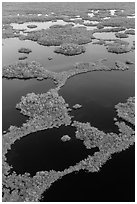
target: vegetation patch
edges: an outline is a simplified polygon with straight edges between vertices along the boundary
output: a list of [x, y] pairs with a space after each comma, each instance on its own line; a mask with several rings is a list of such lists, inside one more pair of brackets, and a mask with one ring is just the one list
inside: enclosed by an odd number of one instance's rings
[[72, 138], [68, 135], [65, 135], [61, 137], [61, 140], [64, 142], [68, 141]]
[[114, 42], [114, 43], [111, 44], [107, 46], [108, 53], [109, 52], [118, 54], [122, 54], [130, 51], [131, 49], [126, 45], [122, 45], [119, 43]]
[[135, 97], [130, 97], [127, 101], [126, 103], [120, 103], [115, 106], [118, 116], [125, 120], [126, 121], [127, 121], [132, 124], [135, 125]]
[[13, 28], [13, 27], [8, 24], [4, 26], [3, 25], [2, 34], [2, 38], [4, 39], [9, 38], [13, 38], [21, 36], [20, 35], [18, 30], [14, 29]]
[[134, 30], [135, 26], [135, 19], [134, 18], [130, 18], [122, 17], [123, 18], [119, 17], [114, 17], [106, 20], [104, 20], [100, 23], [104, 26], [108, 26], [117, 27], [123, 27], [128, 28], [126, 29], [133, 28]]
[[73, 109], [78, 109], [82, 107], [83, 106], [79, 104], [75, 104], [74, 106], [73, 104]]
[[128, 58], [125, 62], [125, 63], [130, 65], [135, 63], [130, 60]]
[[23, 60], [27, 59], [27, 56], [23, 56], [19, 57], [19, 60]]
[[30, 54], [28, 53], [32, 52], [32, 50], [28, 48], [21, 48], [17, 50], [19, 51], [17, 52], [21, 53]]
[[38, 44], [46, 46], [58, 46], [64, 43], [72, 43], [81, 45], [82, 44], [86, 44], [92, 41], [93, 38], [94, 40], [94, 36], [93, 36], [91, 31], [85, 29], [87, 28], [83, 27], [74, 27], [67, 25], [59, 27], [53, 27], [48, 29], [37, 31], [33, 31], [28, 33], [27, 36], [23, 36], [22, 40], [23, 39], [26, 39], [34, 41], [37, 41]]
[[128, 38], [128, 35], [125, 33], [115, 33], [115, 36], [118, 38]]
[[128, 70], [129, 68], [125, 63], [120, 61], [116, 61], [115, 64], [118, 69], [123, 70]]
[[55, 48], [54, 52], [62, 54], [69, 56], [76, 55], [78, 55], [85, 52], [86, 50], [84, 46], [72, 43], [65, 43], [67, 44], [62, 44], [60, 47], [56, 48]]
[[135, 35], [135, 30], [131, 29], [127, 30], [124, 32], [126, 34]]
[[36, 25], [27, 25], [27, 27], [31, 29], [32, 28], [36, 28], [38, 26]]

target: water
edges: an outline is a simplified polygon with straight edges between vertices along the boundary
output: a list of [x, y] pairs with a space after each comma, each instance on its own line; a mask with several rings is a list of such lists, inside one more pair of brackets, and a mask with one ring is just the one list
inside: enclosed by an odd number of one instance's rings
[[[118, 38], [116, 37], [114, 32], [103, 32], [101, 33], [95, 33], [93, 34], [95, 38], [100, 39], [109, 39], [107, 40], [112, 39], [120, 39], [120, 38]], [[127, 41], [129, 44], [129, 46], [132, 46], [134, 39], [135, 41], [135, 36], [134, 35], [130, 35], [129, 33], [128, 38], [121, 38], [121, 39], [122, 40]], [[111, 28], [109, 27], [104, 27], [107, 28]], [[124, 31], [119, 31], [122, 32], [126, 32]]]
[[113, 118], [116, 117], [116, 112], [114, 108], [115, 105], [120, 102], [126, 102], [126, 99], [131, 96], [134, 96], [134, 73], [131, 67], [130, 70], [125, 72], [120, 71], [102, 72], [91, 72], [70, 78], [65, 85], [59, 92], [71, 106], [77, 103], [82, 104], [82, 109], [74, 110], [71, 115], [75, 115], [74, 120], [85, 122], [90, 122], [92, 126], [94, 126], [103, 131], [108, 132], [118, 132], [117, 127], [114, 123]]
[[102, 39], [117, 39], [114, 32], [112, 32], [106, 33], [108, 32], [104, 32], [100, 33], [95, 33], [93, 34], [95, 38]]
[[20, 115], [20, 111], [16, 109], [16, 104], [20, 102], [21, 96], [25, 96], [27, 93], [31, 93], [33, 92], [37, 94], [37, 93], [41, 93], [46, 92], [50, 89], [54, 87], [56, 87], [55, 86], [52, 81], [48, 79], [49, 80], [37, 81], [36, 79], [30, 80], [19, 80], [15, 79], [11, 80], [3, 79], [2, 84], [2, 105], [3, 103], [2, 112], [2, 125], [3, 131], [8, 129], [11, 126], [9, 125], [14, 125], [20, 127], [28, 118], [21, 114]]
[[118, 154], [113, 155], [111, 160], [107, 161], [107, 163], [102, 167], [100, 172], [96, 173], [86, 173], [82, 171], [78, 173], [74, 173], [65, 176], [61, 179], [56, 182], [43, 194], [43, 198], [40, 202], [98, 202], [135, 202], [135, 188], [134, 190], [135, 182], [135, 147], [133, 146], [129, 148], [129, 149]]
[[[87, 157], [88, 153], [92, 155], [95, 151], [98, 151], [98, 148], [94, 148], [90, 150], [87, 150], [83, 144], [82, 141], [76, 139], [75, 136], [75, 128], [62, 126], [59, 128], [55, 128], [30, 134], [25, 137], [23, 137], [20, 141], [16, 141], [7, 155], [8, 160], [7, 160], [9, 164], [12, 164], [13, 168], [17, 173], [21, 173], [22, 174], [26, 172], [30, 172], [33, 177], [35, 175], [37, 171], [51, 170], [53, 169], [58, 171], [59, 170], [65, 170], [63, 169], [70, 167], [68, 166], [74, 165], [78, 162]], [[61, 141], [61, 137], [67, 134], [73, 139], [69, 140], [71, 141], [63, 142]], [[25, 152], [24, 150], [25, 147]]]
[[[65, 25], [69, 23], [62, 21], [64, 20], [58, 20], [55, 22], [50, 21], [44, 22], [26, 22], [22, 24], [12, 23], [11, 26], [13, 26], [13, 29], [26, 29], [24, 30], [28, 32], [32, 31], [35, 31], [43, 29], [47, 29], [52, 25]], [[34, 28], [30, 28], [26, 27], [29, 25], [35, 25], [38, 27]]]
[[[53, 46], [49, 47], [43, 46], [40, 45], [35, 42], [27, 40], [23, 41], [18, 39], [19, 38], [9, 38], [11, 39], [7, 39], [3, 40], [4, 47], [3, 45], [2, 50], [2, 60], [3, 66], [5, 65], [12, 64], [21, 60], [18, 60], [18, 58], [25, 55], [29, 58], [26, 59], [29, 61], [36, 61], [41, 62], [48, 70], [48, 68], [51, 63], [52, 62], [48, 60], [48, 57], [53, 57], [53, 59], [55, 55], [54, 51], [54, 47]], [[32, 53], [26, 54], [18, 53], [18, 49], [22, 48], [20, 47], [30, 48], [32, 51]], [[25, 61], [27, 60], [22, 60]]]

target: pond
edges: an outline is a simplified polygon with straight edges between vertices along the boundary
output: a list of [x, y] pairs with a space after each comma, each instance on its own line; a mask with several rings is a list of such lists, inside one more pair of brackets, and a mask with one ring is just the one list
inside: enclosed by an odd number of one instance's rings
[[21, 114], [20, 115], [20, 111], [16, 109], [16, 104], [20, 102], [21, 97], [26, 95], [28, 93], [33, 93], [31, 92], [37, 93], [41, 93], [46, 92], [50, 89], [54, 87], [55, 87], [54, 83], [50, 80], [49, 79], [41, 81], [37, 81], [36, 79], [28, 80], [19, 80], [15, 79], [11, 80], [3, 79], [2, 84], [2, 125], [3, 131], [5, 131], [11, 126], [9, 125], [14, 125], [20, 127], [28, 118]]
[[[90, 150], [87, 150], [83, 144], [83, 142], [75, 138], [75, 128], [70, 126], [64, 127], [66, 126], [62, 126], [59, 128], [54, 128], [47, 130], [41, 131], [34, 133], [32, 133], [15, 142], [12, 146], [10, 151], [7, 154], [7, 159], [8, 163], [12, 165], [14, 170], [18, 173], [24, 174], [22, 173], [28, 172], [33, 176], [35, 175], [37, 171], [42, 171], [46, 170], [48, 171], [53, 169], [58, 171], [59, 170], [65, 170], [63, 169], [70, 167], [68, 166], [74, 165], [84, 159], [90, 154], [92, 155], [95, 151], [98, 151], [98, 148], [94, 148]], [[64, 142], [61, 139], [62, 136], [67, 134], [70, 135], [71, 139], [70, 141]]]

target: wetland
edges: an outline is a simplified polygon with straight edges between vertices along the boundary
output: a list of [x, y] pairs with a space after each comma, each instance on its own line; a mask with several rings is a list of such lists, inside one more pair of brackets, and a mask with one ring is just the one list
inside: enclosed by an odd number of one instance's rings
[[[134, 165], [135, 151], [134, 147], [135, 137], [135, 54], [135, 4], [127, 2], [119, 3], [106, 2], [102, 3], [93, 2], [53, 3], [48, 2], [44, 3], [37, 2], [29, 3], [22, 3], [5, 2], [1, 5], [3, 10], [2, 25], [2, 114], [2, 125], [3, 133], [2, 138], [3, 150], [2, 154], [3, 164], [3, 202], [49, 202], [53, 201], [102, 202], [135, 202], [134, 182], [135, 178]], [[91, 189], [94, 194], [91, 198]], [[107, 193], [101, 190], [106, 189]]]

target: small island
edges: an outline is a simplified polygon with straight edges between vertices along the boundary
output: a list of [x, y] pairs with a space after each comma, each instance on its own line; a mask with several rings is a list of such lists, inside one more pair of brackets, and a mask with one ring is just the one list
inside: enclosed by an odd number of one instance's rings
[[18, 49], [19, 54], [20, 53], [24, 53], [29, 54], [31, 51], [32, 53], [32, 50], [28, 48], [22, 48]]
[[27, 25], [28, 28], [36, 28], [38, 26], [36, 25]]
[[19, 60], [23, 60], [27, 58], [27, 56], [23, 56], [19, 57]]
[[125, 33], [117, 33], [114, 35], [118, 38], [128, 38], [128, 35]]
[[69, 135], [65, 135], [61, 137], [61, 140], [64, 142], [69, 141], [71, 139]]
[[62, 44], [60, 47], [56, 48], [55, 48], [54, 52], [57, 53], [63, 54], [68, 56], [77, 55], [78, 55], [85, 52], [86, 50], [84, 46], [72, 43], [64, 43], [66, 44]]
[[122, 54], [130, 51], [131, 49], [126, 45], [122, 45], [118, 43], [112, 43], [114, 44], [110, 44], [107, 48], [108, 52], [119, 54]]
[[83, 106], [79, 104], [75, 104], [74, 106], [73, 104], [73, 109], [78, 109], [82, 107]]

